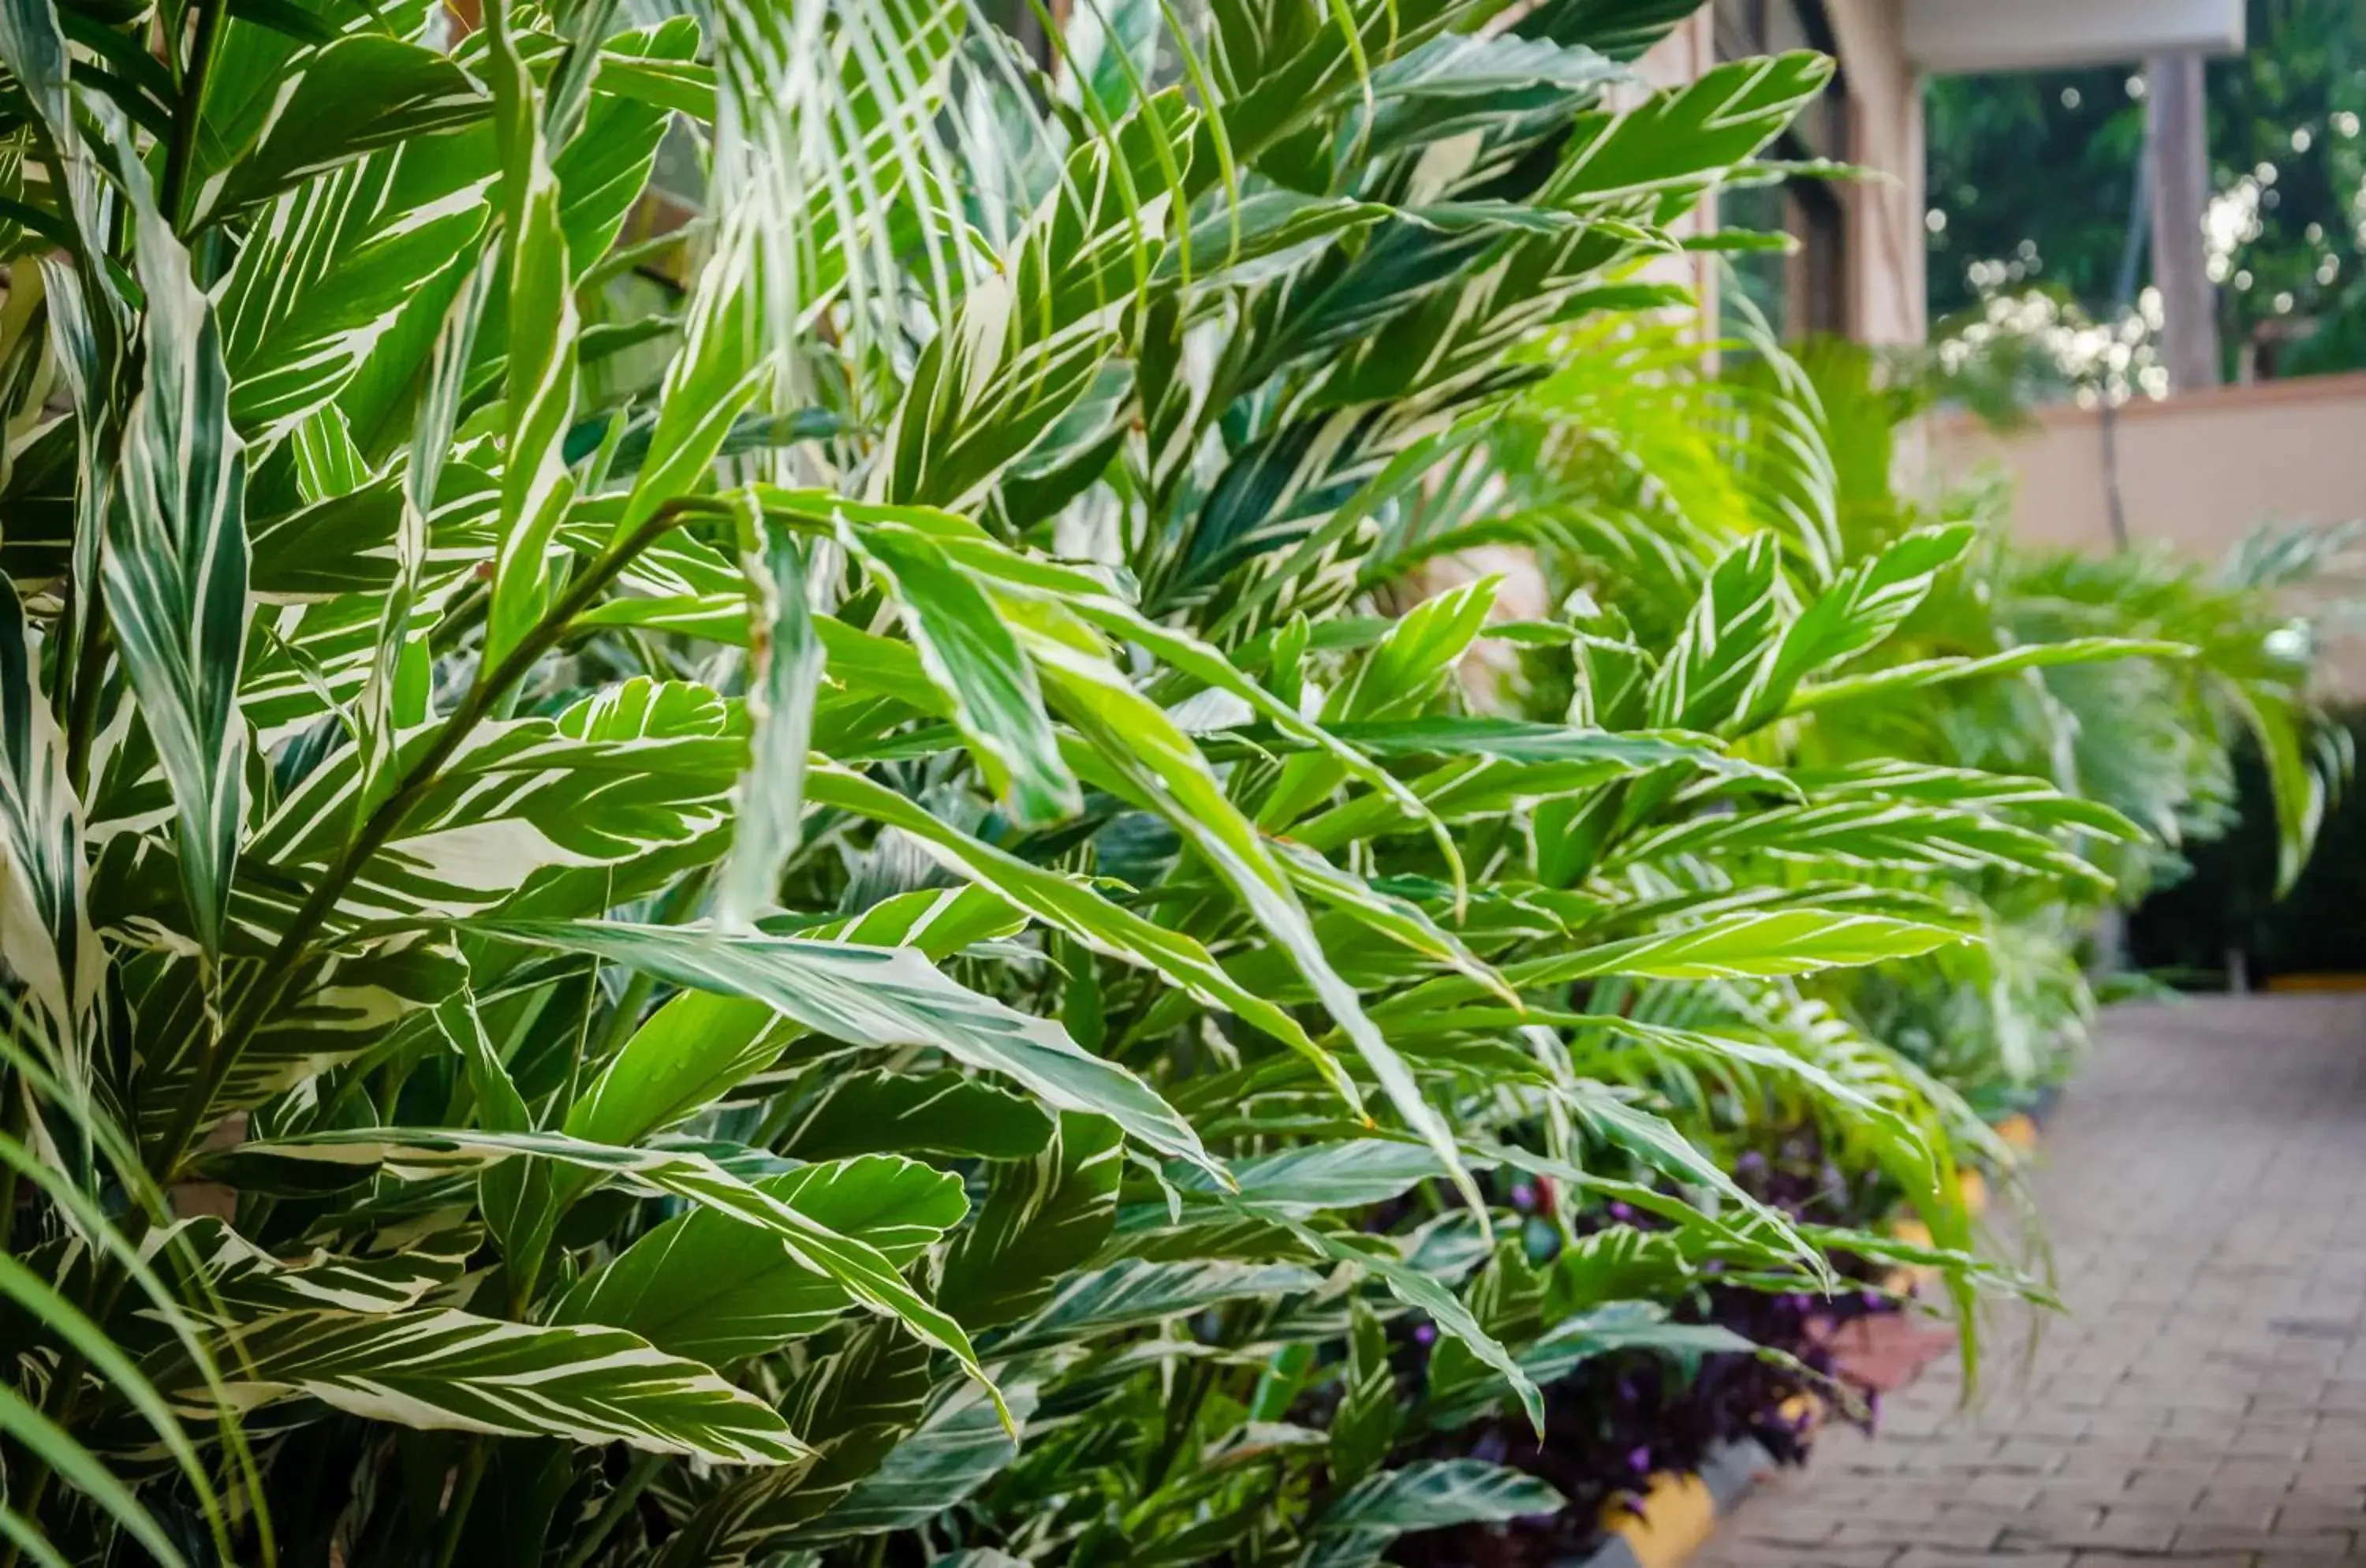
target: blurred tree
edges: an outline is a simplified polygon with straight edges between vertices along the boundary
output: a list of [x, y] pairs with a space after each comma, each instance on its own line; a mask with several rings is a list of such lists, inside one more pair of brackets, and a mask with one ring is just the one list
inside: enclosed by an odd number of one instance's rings
[[[2214, 193], [2208, 220], [2229, 379], [2248, 354], [2259, 373], [2278, 376], [2366, 367], [2366, 6], [2354, 0], [2248, 0], [2248, 52], [2208, 63], [2207, 94]], [[2144, 135], [2142, 73], [2130, 67], [1941, 79], [1929, 86], [1930, 301], [1934, 319], [1971, 307], [1986, 293], [2040, 284], [2066, 292], [2099, 317], [2111, 311]]]

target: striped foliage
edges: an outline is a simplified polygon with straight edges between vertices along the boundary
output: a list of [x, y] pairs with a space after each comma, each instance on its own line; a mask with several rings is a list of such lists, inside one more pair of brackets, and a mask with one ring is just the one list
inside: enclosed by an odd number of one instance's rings
[[[1748, 1353], [1673, 1310], [1711, 1269], [1774, 1292], [1834, 1288], [1836, 1257], [1890, 1258], [1879, 1234], [1786, 1219], [1729, 1168], [1744, 1136], [1809, 1127], [1919, 1210], [1958, 1298], [2037, 1288], [1974, 1244], [1955, 1167], [2005, 1160], [1963, 1098], [1872, 1023], [1873, 974], [1962, 978], [2012, 963], [2011, 899], [2101, 898], [2158, 823], [2050, 773], [1897, 743], [1852, 716], [2093, 665], [2180, 669], [2177, 626], [2097, 619], [2009, 645], [1923, 636], [1984, 551], [1970, 527], [1905, 527], [1865, 540], [1823, 394], [1769, 344], [1759, 381], [1691, 385], [1637, 271], [1821, 88], [1828, 63], [1790, 55], [1649, 92], [1625, 68], [1687, 9], [1661, 0], [1110, 4], [1015, 17], [952, 0], [481, 9], [208, 0], [157, 15], [5, 0], [0, 53], [28, 113], [5, 119], [8, 451], [0, 606], [0, 1251], [1, 1561], [703, 1563], [1376, 1562], [1403, 1532], [1549, 1513], [1558, 1491], [1438, 1448], [1479, 1421], [1545, 1422], [1549, 1385], [1597, 1356]], [[1464, 551], [1522, 547], [1512, 570], [1455, 572]], [[2254, 671], [2259, 725], [2303, 734]], [[1702, 417], [1654, 428], [1654, 395]]]

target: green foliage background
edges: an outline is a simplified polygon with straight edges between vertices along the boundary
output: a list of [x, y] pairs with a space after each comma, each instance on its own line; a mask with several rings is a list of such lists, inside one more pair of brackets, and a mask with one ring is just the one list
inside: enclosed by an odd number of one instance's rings
[[[2221, 329], [2231, 378], [2236, 349], [2259, 327], [2290, 314], [2309, 329], [2276, 353], [2278, 376], [2358, 369], [2366, 360], [2366, 17], [2341, 0], [2248, 0], [2246, 53], [2205, 64], [2206, 137], [2215, 192], [2264, 167], [2273, 171], [2259, 213], [2260, 231], [2233, 259], [2251, 283], [2220, 288]], [[2145, 105], [2129, 86], [2142, 73], [2132, 66], [1941, 78], [1927, 86], [1928, 198], [1945, 224], [1930, 237], [1929, 300], [1934, 320], [1975, 307], [1983, 292], [1967, 275], [1972, 263], [2011, 266], [2011, 283], [2062, 290], [2095, 321], [2112, 320], [2144, 137]]]

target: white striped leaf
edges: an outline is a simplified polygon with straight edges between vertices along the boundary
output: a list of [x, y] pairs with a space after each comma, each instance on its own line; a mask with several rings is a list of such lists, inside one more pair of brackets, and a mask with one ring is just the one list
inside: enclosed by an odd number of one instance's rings
[[1645, 213], [1663, 220], [1688, 209], [1699, 193], [1757, 152], [1821, 92], [1835, 68], [1826, 56], [1805, 51], [1731, 62], [1713, 67], [1680, 87], [1659, 93], [1630, 111], [1580, 115], [1539, 199], [1549, 205], [1572, 209], [1639, 205]]
[[1940, 657], [1797, 687], [1785, 706], [1786, 715], [1815, 711], [1843, 704], [1899, 695], [1953, 682], [2033, 669], [2137, 658], [2184, 660], [2194, 658], [2197, 650], [2186, 644], [2157, 639], [2096, 637], [2026, 645], [1989, 655]]
[[1718, 564], [1678, 638], [1655, 676], [1650, 691], [1650, 716], [1652, 725], [1701, 730], [1719, 728], [1756, 689], [1781, 634], [1784, 589], [1775, 536], [1762, 531], [1726, 555]]
[[0, 577], [0, 943], [10, 975], [46, 1020], [54, 1042], [75, 1066], [73, 1077], [78, 1088], [88, 1089], [107, 961], [88, 910], [86, 851], [82, 807], [67, 773], [64, 736], [37, 677], [39, 650], [12, 581]]
[[[454, 948], [420, 933], [410, 933], [354, 952], [330, 953], [305, 961], [287, 1001], [265, 1022], [231, 1068], [197, 1125], [206, 1127], [228, 1112], [247, 1109], [381, 1043], [397, 1024], [448, 997], [468, 975]], [[135, 1039], [139, 1048], [138, 1098], [141, 1135], [159, 1136], [172, 1122], [185, 1096], [194, 1092], [199, 1057], [208, 1037], [206, 1022], [208, 1001], [198, 975], [184, 964], [164, 969], [152, 987], [135, 994]]]
[[[729, 793], [748, 750], [721, 699], [703, 687], [635, 678], [589, 697], [553, 718], [480, 725], [438, 773], [393, 837], [362, 867], [339, 908], [344, 919], [361, 919], [468, 915], [501, 903], [541, 870], [611, 866], [708, 837], [727, 823]], [[299, 881], [329, 864], [343, 849], [363, 783], [359, 755], [346, 750], [318, 768], [284, 798], [251, 846], [254, 856]], [[437, 727], [427, 724], [400, 738], [393, 770], [434, 743]], [[252, 919], [269, 930], [273, 916], [259, 909]]]
[[275, 441], [338, 393], [413, 301], [422, 282], [476, 243], [485, 226], [485, 197], [493, 171], [452, 143], [428, 142], [393, 146], [279, 197], [260, 212], [224, 284], [221, 299], [234, 423], [261, 445]]
[[1855, 798], [1720, 816], [1701, 816], [1627, 840], [1608, 857], [1607, 868], [1642, 866], [1690, 858], [1715, 863], [1763, 854], [1780, 860], [1853, 866], [1972, 872], [1998, 869], [2108, 886], [2109, 874], [2039, 833], [1975, 811], [1951, 810], [1921, 799]]
[[209, 1217], [188, 1220], [147, 1237], [146, 1250], [177, 1270], [194, 1269], [204, 1283], [186, 1288], [179, 1299], [191, 1308], [206, 1308], [216, 1299], [244, 1318], [306, 1309], [326, 1309], [363, 1314], [386, 1314], [417, 1306], [430, 1293], [459, 1280], [483, 1240], [481, 1231], [462, 1225], [406, 1241], [398, 1251], [363, 1257], [339, 1256], [317, 1248], [285, 1257], [269, 1254], [220, 1221]]
[[1561, 1378], [1595, 1357], [1628, 1350], [1652, 1350], [1694, 1365], [1705, 1355], [1745, 1355], [1762, 1353], [1759, 1345], [1723, 1325], [1671, 1322], [1665, 1306], [1658, 1302], [1623, 1301], [1575, 1314], [1554, 1325], [1523, 1353], [1523, 1361], [1540, 1378]]
[[1682, 1184], [1716, 1192], [1722, 1201], [1755, 1218], [1793, 1255], [1822, 1273], [1826, 1268], [1781, 1212], [1745, 1192], [1713, 1157], [1665, 1118], [1641, 1108], [1604, 1085], [1586, 1080], [1561, 1085], [1559, 1095], [1579, 1129], [1620, 1150], [1651, 1170]]
[[1051, 1138], [1053, 1122], [1035, 1102], [955, 1070], [917, 1074], [880, 1070], [828, 1076], [814, 1098], [799, 1107], [795, 1118], [775, 1142], [779, 1152], [793, 1158], [821, 1160], [878, 1151], [897, 1151], [998, 1160], [1025, 1159], [1042, 1152]]
[[[768, 1352], [826, 1327], [853, 1303], [850, 1295], [828, 1275], [801, 1264], [768, 1235], [719, 1211], [702, 1209], [667, 1220], [569, 1292], [553, 1311], [554, 1323], [602, 1323], [631, 1331], [668, 1352], [720, 1366]], [[807, 1166], [755, 1182], [756, 1189], [839, 1235], [872, 1247], [893, 1266], [902, 1267], [961, 1220], [968, 1208], [959, 1178], [892, 1154]]]
[[[1493, 608], [1500, 581], [1492, 577], [1436, 594], [1408, 611], [1355, 668], [1353, 675], [1326, 699], [1322, 716], [1325, 726], [1408, 717], [1421, 712], [1476, 637]], [[1335, 760], [1319, 754], [1290, 757], [1256, 813], [1259, 827], [1269, 832], [1281, 832], [1333, 791], [1346, 774]]]
[[991, 789], [1008, 798], [1020, 821], [1044, 825], [1076, 814], [1082, 805], [1075, 779], [1063, 761], [1032, 663], [989, 596], [926, 535], [888, 521], [841, 522], [839, 538], [884, 582], [905, 612], [906, 624], [930, 679], [952, 701], [952, 712]]
[[824, 667], [824, 649], [814, 630], [803, 545], [789, 530], [768, 521], [751, 525], [760, 536], [741, 539], [751, 625], [764, 628], [751, 649], [753, 662], [745, 704], [750, 734], [749, 762], [734, 786], [732, 846], [718, 878], [717, 916], [727, 926], [745, 925], [775, 902], [782, 869], [800, 840], [814, 710]]
[[1115, 1123], [1102, 1118], [1070, 1114], [1060, 1117], [1053, 1138], [1042, 1153], [1028, 1160], [997, 1163], [989, 1170], [987, 1195], [975, 1222], [961, 1234], [944, 1258], [935, 1291], [939, 1301], [965, 1323], [983, 1329], [1023, 1318], [1048, 1300], [1061, 1279], [1093, 1258], [1112, 1233], [1123, 1149]]
[[1335, 1483], [1351, 1489], [1385, 1459], [1401, 1420], [1395, 1372], [1391, 1364], [1386, 1329], [1369, 1305], [1358, 1301], [1352, 1303], [1346, 1359], [1340, 1373], [1340, 1396], [1332, 1419], [1326, 1460]]
[[[1049, 632], [1030, 632], [1030, 643], [1067, 717], [1092, 743], [1108, 773], [1096, 782], [1166, 818], [1239, 898], [1261, 928], [1289, 954], [1327, 1012], [1348, 1036], [1403, 1120], [1438, 1153], [1475, 1213], [1484, 1210], [1474, 1186], [1460, 1169], [1455, 1140], [1440, 1114], [1424, 1097], [1412, 1071], [1369, 1021], [1356, 992], [1337, 973], [1316, 938], [1307, 912], [1265, 839], [1231, 801], [1194, 744], [1156, 705], [1141, 695], [1110, 663]], [[1362, 1104], [1353, 1087], [1341, 1077], [1332, 1084], [1358, 1113]]]
[[202, 175], [197, 187], [197, 209], [208, 216], [265, 198], [310, 176], [355, 160], [377, 148], [422, 142], [429, 134], [486, 118], [492, 104], [472, 78], [444, 52], [380, 33], [360, 30], [331, 40], [299, 59], [269, 101], [247, 145], [217, 150], [222, 161]]
[[[1243, 1200], [1303, 1219], [1326, 1210], [1354, 1210], [1390, 1201], [1423, 1181], [1447, 1179], [1448, 1174], [1427, 1145], [1400, 1139], [1362, 1138], [1311, 1144], [1229, 1162], [1231, 1175]], [[1177, 1170], [1171, 1179], [1184, 1190], [1214, 1190], [1203, 1173]]]
[[1152, 1148], [1200, 1164], [1209, 1159], [1190, 1126], [1134, 1073], [1084, 1052], [1057, 1022], [1025, 1014], [951, 981], [916, 952], [698, 929], [635, 927], [607, 922], [481, 922], [479, 929], [524, 943], [592, 954], [686, 987], [760, 1002], [808, 1029], [854, 1045], [932, 1047], [974, 1068], [1004, 1074], [1055, 1109], [1106, 1114]]
[[[1839, 913], [1809, 908], [1739, 912], [1568, 953], [1543, 955], [1503, 966], [1504, 977], [1521, 992], [1606, 976], [1690, 980], [1791, 976], [1914, 956], [1968, 939], [1967, 931], [1928, 922], [1870, 913]], [[1417, 1033], [1426, 1029], [1455, 1026], [1455, 1010], [1483, 994], [1474, 982], [1450, 975], [1404, 991], [1376, 1006], [1373, 1015], [1394, 1032]], [[1494, 1024], [1518, 1023], [1519, 1012], [1504, 1009], [1481, 1015]]]
[[[762, 1001], [693, 989], [678, 993], [642, 1022], [569, 1112], [566, 1131], [594, 1142], [629, 1145], [715, 1102], [742, 1085], [761, 1092], [749, 1079], [775, 1062], [806, 1031]], [[1025, 922], [990, 891], [973, 887], [955, 890], [922, 890], [891, 898], [861, 914], [806, 929], [806, 940], [914, 948], [939, 962], [975, 942], [1014, 935]]]
[[1872, 759], [1839, 766], [1792, 772], [1791, 781], [1812, 799], [1828, 800], [1869, 795], [2027, 818], [2041, 828], [2071, 828], [2124, 841], [2142, 841], [2146, 831], [2123, 814], [2101, 802], [2067, 794], [2045, 779], [2026, 774], [2007, 774], [1890, 759]]
[[1317, 1528], [1323, 1531], [1368, 1530], [1396, 1532], [1438, 1529], [1470, 1523], [1500, 1523], [1522, 1517], [1559, 1513], [1567, 1501], [1550, 1483], [1525, 1471], [1476, 1460], [1429, 1460], [1365, 1478], [1325, 1510]]
[[1318, 1257], [1351, 1266], [1380, 1281], [1396, 1299], [1425, 1313], [1441, 1333], [1453, 1338], [1511, 1386], [1532, 1427], [1540, 1436], [1545, 1428], [1545, 1416], [1541, 1393], [1504, 1345], [1491, 1336], [1438, 1272], [1408, 1259], [1391, 1238], [1323, 1231], [1274, 1207], [1223, 1199], [1236, 1212], [1280, 1226]]
[[[934, 1402], [919, 1427], [899, 1442], [874, 1472], [861, 1480], [820, 1518], [781, 1538], [783, 1545], [808, 1544], [908, 1529], [927, 1522], [963, 1501], [1019, 1456], [1020, 1439], [1015, 1430], [997, 1422], [993, 1408], [969, 1385], [955, 1385]], [[1038, 1390], [1033, 1383], [1015, 1382], [1008, 1396], [1012, 1418], [1022, 1426], [1034, 1414]]]
[[574, 496], [575, 481], [564, 457], [564, 437], [575, 416], [579, 324], [560, 188], [545, 143], [541, 102], [507, 26], [507, 7], [496, 6], [487, 16], [502, 177], [504, 258], [509, 283], [500, 525], [482, 659], [489, 667], [512, 650], [544, 612], [548, 579], [547, 551]]
[[[244, 1407], [287, 1396], [308, 1396], [352, 1415], [407, 1427], [526, 1438], [562, 1438], [591, 1446], [618, 1441], [648, 1452], [685, 1455], [727, 1464], [783, 1465], [799, 1461], [810, 1452], [772, 1408], [698, 1363], [663, 1354], [631, 1334], [609, 1327], [516, 1324], [451, 1310], [417, 1310], [382, 1314], [315, 1310], [274, 1314], [227, 1332], [217, 1351], [230, 1398]], [[203, 1392], [192, 1387], [171, 1391], [188, 1398]]]
[[1881, 551], [1848, 566], [1786, 629], [1759, 689], [1752, 693], [1737, 718], [1739, 728], [1748, 729], [1780, 712], [1800, 680], [1881, 643], [1926, 598], [1937, 575], [1963, 555], [1978, 533], [1971, 524], [1957, 524], [1908, 532]]
[[249, 548], [244, 528], [245, 446], [229, 419], [230, 385], [214, 305], [192, 279], [189, 254], [155, 207], [144, 170], [120, 145], [118, 162], [138, 231], [137, 267], [144, 299], [144, 371], [125, 425], [117, 499], [108, 515], [104, 565], [107, 602], [120, 654], [173, 799], [180, 873], [196, 939], [209, 954], [220, 947], [243, 826], [247, 736], [235, 707], [247, 637]]
[[1159, 1262], [1130, 1258], [1068, 1276], [1042, 1308], [996, 1345], [997, 1355], [1038, 1349], [1101, 1334], [1145, 1326], [1240, 1299], [1268, 1299], [1314, 1291], [1322, 1284], [1322, 1276], [1297, 1264], [1203, 1259]]
[[[818, 1454], [811, 1468], [749, 1472], [729, 1478], [698, 1504], [657, 1559], [657, 1568], [724, 1568], [745, 1562], [768, 1541], [824, 1514], [881, 1464], [899, 1441], [918, 1426], [928, 1407], [932, 1383], [925, 1348], [884, 1324], [865, 1325], [809, 1362], [790, 1384], [779, 1406]], [[1032, 1390], [1013, 1390], [1019, 1408], [1029, 1407]]]
[[213, 1159], [227, 1169], [287, 1160], [380, 1167], [399, 1178], [416, 1179], [483, 1168], [514, 1157], [546, 1160], [686, 1201], [769, 1235], [800, 1268], [832, 1280], [859, 1303], [903, 1323], [922, 1338], [947, 1350], [997, 1400], [961, 1325], [918, 1293], [874, 1247], [844, 1236], [692, 1150], [602, 1146], [558, 1133], [365, 1128], [327, 1132], [241, 1146]]
[[1767, 913], [1746, 913], [1629, 939], [1565, 955], [1541, 957], [1507, 967], [1505, 976], [1522, 989], [1606, 975], [1624, 975], [1669, 979], [1702, 979], [1806, 974], [1828, 967], [1858, 965], [1912, 956], [1966, 939], [1963, 932], [1921, 922], [1869, 914], [1834, 915], [1816, 910], [1785, 910]]
[[814, 770], [808, 782], [813, 800], [899, 829], [941, 865], [997, 892], [1029, 913], [1094, 951], [1151, 969], [1211, 1008], [1234, 1014], [1312, 1059], [1328, 1056], [1287, 1011], [1234, 980], [1197, 939], [1157, 924], [1098, 892], [1090, 883], [1036, 865], [966, 834], [886, 787], [850, 770], [824, 763]]

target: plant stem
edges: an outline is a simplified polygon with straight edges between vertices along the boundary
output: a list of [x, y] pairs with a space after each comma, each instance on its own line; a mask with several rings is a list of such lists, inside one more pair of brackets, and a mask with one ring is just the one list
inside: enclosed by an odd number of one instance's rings
[[473, 731], [637, 554], [675, 525], [693, 501], [669, 503], [585, 570], [496, 667], [480, 671], [466, 696], [390, 795], [373, 811], [310, 891], [218, 1037], [206, 1048], [192, 1091], [179, 1105], [169, 1132], [157, 1147], [153, 1169], [166, 1181], [176, 1173], [205, 1115], [249, 1043], [295, 980], [311, 942], [355, 877], [401, 826]]
[[451, 1568], [456, 1560], [467, 1520], [487, 1469], [488, 1449], [486, 1440], [479, 1437], [469, 1439], [457, 1490], [445, 1520], [445, 1528], [434, 1568]]
[[655, 1477], [665, 1460], [663, 1454], [636, 1453], [625, 1475], [609, 1496], [578, 1543], [562, 1562], [559, 1568], [585, 1568]]
[[99, 699], [104, 682], [107, 633], [103, 589], [96, 573], [88, 583], [76, 583], [76, 592], [89, 595], [82, 625], [80, 642], [72, 672], [66, 728], [66, 763], [70, 784], [79, 795], [87, 784], [89, 753], [96, 731]]
[[[0, 1253], [14, 1257], [13, 1245], [19, 1173], [16, 1166], [10, 1163], [0, 1174]], [[13, 1142], [21, 1140], [26, 1125], [26, 1097], [19, 1084], [20, 1092], [6, 1094], [5, 1105], [0, 1105], [0, 1135]]]
[[164, 215], [177, 231], [184, 226], [190, 177], [202, 125], [203, 100], [215, 57], [227, 0], [200, 0], [189, 62], [182, 79], [162, 192], [162, 205]]

